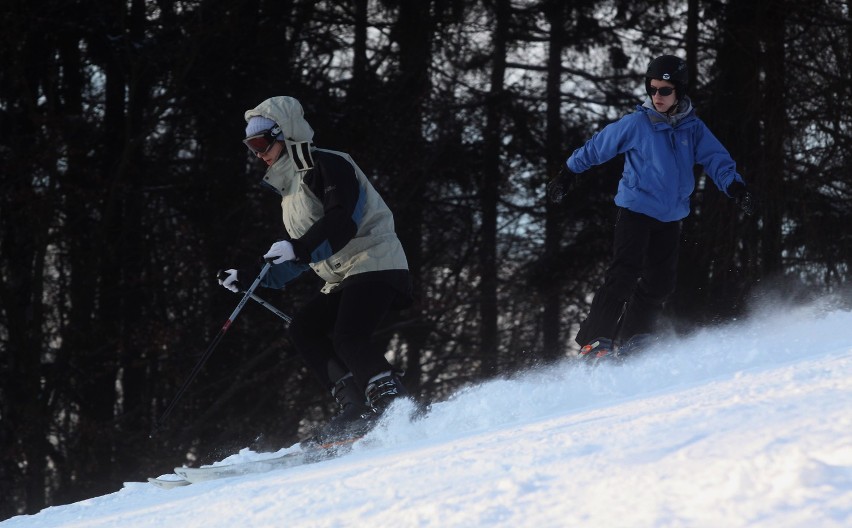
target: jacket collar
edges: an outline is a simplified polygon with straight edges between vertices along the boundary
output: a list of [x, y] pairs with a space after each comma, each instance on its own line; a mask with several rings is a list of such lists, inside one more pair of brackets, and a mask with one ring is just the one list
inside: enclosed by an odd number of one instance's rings
[[294, 182], [301, 179], [301, 175], [310, 170], [314, 167], [312, 152], [314, 148], [309, 141], [297, 142], [284, 140], [285, 146], [279, 159], [267, 169], [262, 181], [262, 185], [282, 196], [288, 194], [287, 188]]
[[694, 113], [694, 108], [689, 97], [685, 97], [678, 102], [678, 106], [672, 115], [659, 113], [654, 107], [650, 98], [647, 98], [641, 108], [646, 109], [646, 112], [652, 124], [663, 123], [667, 124], [672, 127], [683, 121]]

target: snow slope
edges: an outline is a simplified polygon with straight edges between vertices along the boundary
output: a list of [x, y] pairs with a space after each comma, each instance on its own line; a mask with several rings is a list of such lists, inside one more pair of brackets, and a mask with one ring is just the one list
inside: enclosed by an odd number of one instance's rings
[[[852, 527], [852, 312], [811, 306], [802, 308], [782, 307], [740, 322], [679, 339], [624, 365], [585, 369], [572, 361], [470, 388], [435, 406], [426, 418], [412, 425], [402, 418], [405, 410], [398, 408], [381, 427], [344, 458], [306, 466], [164, 490], [142, 483], [128, 483], [119, 492], [2, 521], [1, 527], [224, 527], [451, 526], [737, 527]], [[230, 460], [256, 459], [265, 455], [243, 450]]]

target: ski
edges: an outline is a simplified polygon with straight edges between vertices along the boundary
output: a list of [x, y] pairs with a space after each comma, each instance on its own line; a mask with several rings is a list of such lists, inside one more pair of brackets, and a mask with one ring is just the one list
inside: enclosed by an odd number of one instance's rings
[[211, 466], [195, 468], [189, 467], [180, 467], [173, 469], [176, 474], [190, 483], [196, 483], [249, 474], [262, 473], [282, 468], [298, 466], [307, 463], [307, 452], [297, 452], [287, 454], [277, 457], [241, 463], [217, 466]]
[[217, 465], [198, 467], [174, 467], [174, 473], [181, 479], [149, 478], [148, 482], [155, 486], [165, 489], [170, 489], [191, 484], [244, 475], [263, 473], [278, 469], [288, 468], [332, 459], [346, 454], [360, 437], [316, 446], [302, 447], [300, 450], [269, 458], [231, 464]]
[[164, 489], [171, 489], [177, 487], [185, 486], [191, 484], [190, 482], [184, 479], [175, 479], [153, 478], [147, 478], [148, 482], [157, 487]]

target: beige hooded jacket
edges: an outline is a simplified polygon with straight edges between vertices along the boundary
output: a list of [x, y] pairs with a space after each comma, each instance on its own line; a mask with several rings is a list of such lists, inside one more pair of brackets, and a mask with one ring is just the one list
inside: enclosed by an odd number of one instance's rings
[[324, 215], [323, 203], [305, 180], [316, 164], [326, 160], [329, 167], [339, 166], [340, 158], [350, 165], [358, 182], [358, 201], [357, 216], [352, 219], [357, 227], [355, 233], [342, 247], [331, 253], [332, 245], [325, 243], [318, 247], [306, 248], [311, 255], [309, 265], [318, 276], [326, 281], [323, 292], [331, 292], [344, 282], [365, 273], [398, 270], [407, 273], [408, 265], [405, 254], [395, 231], [392, 213], [365, 175], [348, 154], [312, 147], [313, 130], [305, 119], [303, 109], [298, 100], [287, 96], [277, 96], [266, 100], [253, 109], [244, 112], [246, 121], [255, 116], [263, 116], [276, 122], [281, 127], [286, 149], [279, 160], [269, 167], [263, 178], [264, 182], [280, 194], [284, 225], [294, 244]]

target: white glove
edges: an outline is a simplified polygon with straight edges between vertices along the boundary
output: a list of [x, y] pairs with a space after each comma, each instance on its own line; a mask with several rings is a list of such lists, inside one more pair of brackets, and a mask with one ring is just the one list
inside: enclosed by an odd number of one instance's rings
[[272, 260], [272, 264], [278, 264], [295, 259], [296, 258], [292, 244], [289, 241], [283, 240], [274, 243], [263, 257], [267, 261]]
[[220, 273], [219, 284], [231, 291], [235, 293], [239, 293], [239, 288], [237, 287], [238, 279], [238, 274], [237, 270], [233, 269], [229, 269]]

